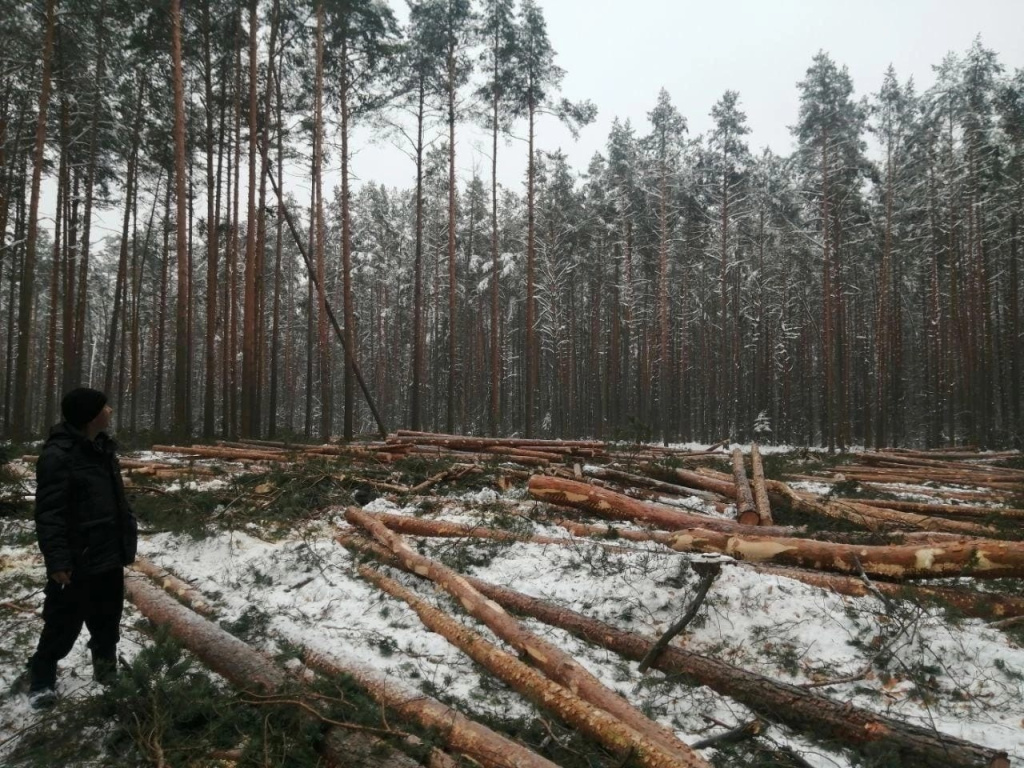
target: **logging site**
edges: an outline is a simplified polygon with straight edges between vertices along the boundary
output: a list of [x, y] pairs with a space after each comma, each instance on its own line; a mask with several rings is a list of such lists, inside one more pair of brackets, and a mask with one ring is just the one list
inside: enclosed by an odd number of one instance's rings
[[1024, 768], [1024, 3], [1019, 0], [852, 2], [735, 0], [0, 0], [0, 768]]
[[[56, 719], [30, 708], [23, 694], [0, 696], [0, 760], [5, 765], [275, 765], [540, 767], [545, 766], [1007, 766], [1024, 764], [1024, 502], [1020, 494], [1024, 465], [1019, 451], [880, 451], [840, 454], [723, 443], [708, 447], [529, 439], [495, 439], [401, 431], [382, 441], [313, 445], [248, 440], [125, 452], [120, 471], [139, 524], [139, 557], [128, 569], [117, 682], [106, 688], [93, 680], [88, 648], [81, 640], [62, 663]], [[3, 465], [0, 527], [0, 682], [14, 686], [40, 630], [39, 555], [32, 523], [35, 454], [25, 455]]]

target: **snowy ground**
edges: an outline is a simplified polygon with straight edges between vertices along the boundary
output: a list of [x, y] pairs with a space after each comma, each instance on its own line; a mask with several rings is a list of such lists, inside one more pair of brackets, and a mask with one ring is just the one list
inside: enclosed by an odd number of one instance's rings
[[[681, 639], [688, 648], [790, 683], [818, 683], [865, 673], [855, 681], [815, 689], [834, 698], [1008, 752], [1013, 765], [1024, 765], [1024, 648], [977, 619], [951, 624], [940, 611], [907, 604], [890, 613], [874, 598], [848, 598], [732, 563], [723, 569], [698, 620]], [[533, 706], [485, 676], [441, 637], [425, 630], [412, 610], [357, 577], [353, 556], [332, 538], [345, 524], [339, 507], [273, 541], [257, 525], [242, 531], [211, 531], [206, 539], [167, 533], [143, 535], [139, 553], [192, 583], [214, 603], [220, 620], [232, 621], [254, 610], [267, 621], [263, 649], [274, 651], [282, 640], [363, 662], [416, 683], [469, 713], [505, 719], [533, 716]], [[477, 577], [559, 603], [614, 625], [656, 637], [681, 614], [697, 581], [685, 556], [655, 546], [616, 541], [630, 552], [611, 552], [596, 543], [566, 546], [416, 539], [420, 551], [442, 559], [459, 556], [464, 570]], [[690, 742], [721, 730], [702, 715], [732, 726], [754, 717], [746, 708], [709, 690], [664, 681], [660, 672], [639, 676], [635, 663], [529, 619], [525, 624], [572, 654], [602, 680]], [[0, 762], [36, 718], [22, 694], [8, 693], [41, 626], [36, 615], [0, 609]], [[3, 601], [39, 607], [42, 569], [28, 522], [0, 518], [0, 595]], [[491, 490], [451, 497], [434, 515], [443, 519], [479, 523], [497, 508], [528, 517], [534, 504], [515, 488], [502, 496]], [[96, 695], [83, 636], [63, 665], [59, 691], [66, 699]], [[773, 727], [766, 737], [797, 750], [811, 766], [852, 766], [850, 757], [824, 750], [798, 735]], [[392, 574], [422, 596], [458, 616], [463, 615], [454, 602], [412, 576]], [[131, 627], [139, 616], [129, 604], [123, 624], [122, 654], [130, 659], [147, 640]], [[377, 499], [367, 509], [400, 514], [422, 514], [422, 510]], [[533, 522], [535, 534], [566, 537], [564, 529]], [[879, 643], [890, 648], [885, 661], [876, 658]]]

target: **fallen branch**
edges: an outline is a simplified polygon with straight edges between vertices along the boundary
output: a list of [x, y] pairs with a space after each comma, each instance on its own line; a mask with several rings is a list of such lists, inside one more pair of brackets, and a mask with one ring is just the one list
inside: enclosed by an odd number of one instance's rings
[[682, 617], [676, 622], [660, 637], [655, 642], [639, 664], [638, 670], [641, 674], [646, 672], [669, 642], [684, 630], [687, 625], [693, 620], [704, 601], [711, 586], [721, 571], [721, 563], [694, 563], [692, 567], [701, 577], [695, 594], [688, 608]]

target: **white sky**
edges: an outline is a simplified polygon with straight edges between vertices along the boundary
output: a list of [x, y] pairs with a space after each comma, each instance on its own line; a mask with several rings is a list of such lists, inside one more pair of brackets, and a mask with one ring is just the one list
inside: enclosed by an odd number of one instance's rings
[[[646, 115], [654, 106], [660, 87], [666, 87], [676, 107], [688, 121], [691, 137], [710, 128], [710, 109], [727, 89], [737, 90], [752, 133], [747, 137], [752, 151], [767, 145], [781, 155], [793, 150], [788, 127], [796, 122], [798, 111], [797, 81], [802, 80], [817, 51], [826, 50], [838, 64], [848, 66], [857, 98], [877, 92], [890, 62], [902, 82], [912, 74], [919, 92], [933, 84], [932, 69], [948, 51], [965, 52], [979, 33], [985, 46], [996, 51], [1007, 72], [1024, 66], [1024, 0], [725, 0], [697, 2], [678, 0], [540, 0], [559, 65], [566, 70], [562, 93], [571, 100], [589, 98], [598, 105], [597, 122], [584, 129], [577, 143], [549, 117], [540, 127], [539, 149], [563, 148], [576, 170], [583, 172], [594, 152], [604, 150], [612, 120], [629, 118], [639, 136], [650, 130]], [[361, 178], [372, 178], [390, 185], [409, 186], [414, 178], [409, 164], [383, 147], [368, 146], [354, 160], [353, 169]], [[485, 180], [490, 175], [489, 140], [464, 127], [456, 137], [465, 177], [470, 174], [474, 158]], [[499, 149], [499, 179], [510, 186], [524, 177], [526, 145], [518, 142]]]
[[[818, 50], [826, 50], [840, 66], [848, 66], [857, 98], [878, 91], [885, 70], [892, 62], [901, 81], [912, 75], [920, 92], [933, 84], [932, 68], [950, 51], [964, 53], [978, 34], [1008, 71], [1024, 67], [1024, 0], [725, 0], [697, 2], [678, 0], [540, 0], [559, 65], [567, 71], [561, 93], [572, 100], [590, 99], [598, 105], [597, 122], [583, 129], [578, 143], [551, 118], [541, 118], [537, 147], [545, 150], [564, 149], [576, 171], [583, 172], [595, 152], [604, 150], [613, 118], [630, 119], [639, 136], [649, 131], [646, 114], [654, 106], [660, 87], [667, 88], [676, 107], [688, 121], [691, 137], [710, 128], [709, 110], [727, 89], [737, 90], [752, 133], [747, 137], [754, 152], [767, 145], [781, 155], [793, 150], [789, 128], [798, 118], [797, 86]], [[385, 142], [360, 129], [352, 140], [354, 182], [373, 179], [391, 186], [411, 187], [415, 179], [412, 161]], [[489, 136], [469, 125], [460, 125], [456, 137], [461, 179], [468, 180], [474, 166], [486, 181], [490, 177]], [[499, 147], [499, 181], [510, 186], [520, 185], [525, 175], [526, 142], [514, 141]], [[300, 201], [308, 201], [308, 170], [294, 166], [286, 175], [286, 184]], [[119, 213], [105, 210], [93, 227], [98, 239], [119, 230]], [[52, 226], [53, 183], [44, 192], [41, 226]], [[337, 167], [324, 173], [327, 186], [338, 184]], [[516, 130], [521, 139], [525, 128], [521, 121]]]

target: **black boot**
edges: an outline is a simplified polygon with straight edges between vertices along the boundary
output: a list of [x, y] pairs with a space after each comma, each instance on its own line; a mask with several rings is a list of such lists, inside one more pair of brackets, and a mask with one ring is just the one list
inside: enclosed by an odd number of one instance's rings
[[53, 706], [57, 700], [56, 685], [57, 667], [56, 663], [43, 660], [37, 652], [30, 660], [28, 666], [28, 698], [33, 709], [41, 709]]
[[115, 655], [107, 656], [93, 656], [93, 676], [95, 681], [106, 687], [113, 685], [117, 677], [117, 660]]

